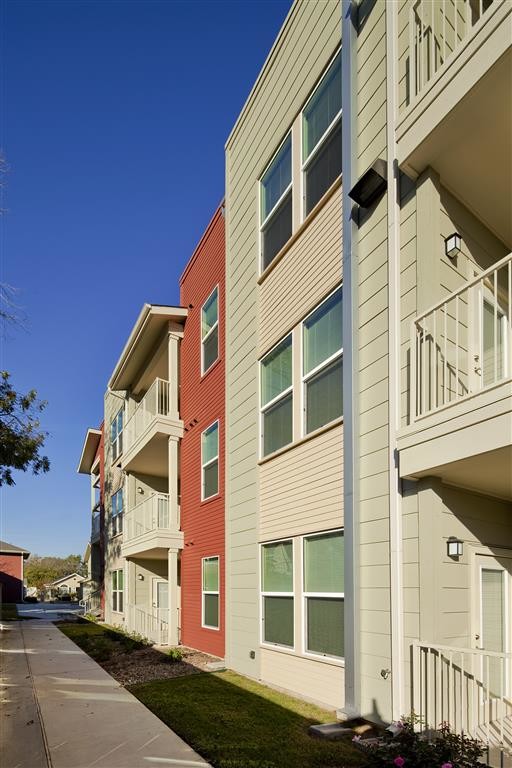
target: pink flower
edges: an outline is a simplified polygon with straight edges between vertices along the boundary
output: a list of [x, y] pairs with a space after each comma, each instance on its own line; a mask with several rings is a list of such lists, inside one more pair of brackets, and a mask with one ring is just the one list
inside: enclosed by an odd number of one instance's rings
[[451, 762], [447, 762], [442, 764], [441, 768], [453, 768], [453, 764]]
[[396, 767], [401, 768], [405, 765], [405, 760], [403, 757], [399, 756], [397, 756], [394, 760], [393, 762]]

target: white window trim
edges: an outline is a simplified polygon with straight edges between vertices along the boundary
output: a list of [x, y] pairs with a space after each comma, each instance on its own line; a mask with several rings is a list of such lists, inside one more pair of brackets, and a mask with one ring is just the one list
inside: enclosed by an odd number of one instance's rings
[[[112, 587], [111, 591], [112, 607], [112, 612], [124, 614], [124, 569], [120, 568], [121, 569], [113, 569], [111, 572], [111, 579]], [[113, 578], [113, 574], [115, 573], [119, 574], [120, 572], [123, 573], [123, 589], [114, 589], [113, 585], [114, 581]], [[119, 594], [123, 595], [123, 610], [119, 610]], [[117, 607], [118, 608], [114, 609], [114, 594], [117, 594]], [[119, 575], [117, 578], [117, 585], [119, 582]]]
[[316, 156], [332, 132], [334, 131], [342, 117], [342, 109], [337, 113], [305, 161], [303, 157], [304, 152], [303, 135], [304, 111], [320, 86], [329, 69], [341, 50], [341, 45], [329, 61], [313, 90], [301, 109], [300, 116], [300, 148], [301, 170], [301, 222], [303, 222], [307, 216], [306, 211], [306, 182], [305, 178], [308, 167]]
[[[220, 342], [219, 333], [217, 336], [217, 356], [207, 369], [204, 368], [204, 345], [215, 329], [218, 329], [219, 325], [219, 310], [220, 296], [219, 283], [212, 290], [204, 302], [201, 307], [200, 323], [201, 323], [200, 331], [201, 335], [201, 375], [204, 376], [213, 366], [219, 358], [220, 354]], [[217, 294], [217, 317], [216, 321], [205, 335], [203, 337], [203, 311], [205, 306], [212, 297], [216, 290]]]
[[[125, 424], [124, 411], [124, 407], [121, 407], [116, 413], [115, 417], [111, 420], [110, 427], [110, 442], [112, 454], [112, 463], [117, 462], [122, 455], [124, 450], [119, 451], [119, 438], [123, 433]], [[119, 433], [117, 427], [118, 418], [120, 413], [122, 413], [122, 428]], [[115, 422], [116, 426], [116, 436], [115, 440], [112, 440], [112, 426]]]
[[[275, 452], [264, 454], [264, 414], [274, 405], [289, 394], [292, 393], [292, 438], [290, 442], [275, 451], [276, 452], [293, 443], [295, 439], [294, 412], [293, 406], [294, 394], [294, 354], [293, 331], [290, 331], [268, 350], [260, 359], [258, 365], [258, 390], [259, 412], [260, 439], [259, 442], [259, 459], [261, 460], [270, 456]], [[262, 403], [262, 364], [266, 357], [270, 355], [286, 338], [290, 337], [291, 341], [292, 361], [291, 365], [292, 373], [292, 384], [263, 406]]]
[[[295, 550], [293, 537], [288, 537], [284, 538], [259, 543], [259, 582], [260, 604], [260, 615], [259, 619], [260, 629], [260, 644], [262, 647], [291, 653], [296, 651], [296, 643], [295, 620], [296, 613], [295, 580]], [[273, 544], [291, 542], [292, 548], [292, 592], [273, 592], [263, 591], [262, 552], [264, 547]], [[269, 642], [264, 639], [264, 597], [284, 597], [293, 599], [293, 635], [294, 641], [292, 646]]]
[[[201, 436], [201, 501], [205, 501], [217, 497], [220, 493], [219, 455], [220, 451], [220, 420], [217, 419], [202, 431]], [[203, 435], [214, 426], [217, 425], [217, 455], [207, 462], [203, 462]], [[204, 469], [210, 466], [215, 462], [217, 462], [217, 492], [209, 496], [204, 495], [205, 490]]]
[[[112, 538], [119, 535], [123, 533], [123, 528], [122, 528], [124, 521], [123, 519], [125, 506], [124, 491], [121, 486], [111, 497], [111, 536]], [[114, 513], [114, 500], [116, 497], [116, 509], [117, 511], [117, 498], [118, 494], [121, 494], [122, 503], [121, 512], [116, 511], [115, 515]], [[121, 521], [121, 530], [117, 530], [117, 521], [120, 517]]]
[[304, 544], [305, 540], [334, 533], [341, 533], [344, 540], [344, 528], [337, 528], [305, 535], [300, 537], [301, 577], [301, 597], [300, 597], [302, 609], [301, 624], [302, 652], [305, 657], [313, 658], [316, 660], [323, 660], [337, 663], [341, 666], [345, 666], [345, 658], [319, 652], [309, 650], [307, 646], [307, 598], [324, 597], [332, 599], [342, 599], [345, 603], [345, 593], [305, 592], [305, 559]]
[[343, 301], [343, 283], [332, 291], [304, 317], [300, 324], [300, 361], [301, 383], [301, 436], [306, 437], [313, 434], [318, 430], [328, 426], [343, 417], [343, 413], [333, 419], [325, 424], [309, 432], [307, 430], [307, 405], [306, 388], [309, 380], [337, 359], [343, 359], [343, 346], [327, 358], [306, 374], [304, 372], [304, 325], [311, 316], [338, 291], [341, 291], [342, 303]]
[[[220, 604], [220, 555], [210, 555], [202, 558], [201, 563], [201, 626], [204, 628], [216, 631], [220, 631], [221, 620], [220, 622], [221, 615]], [[204, 561], [216, 559], [218, 564], [218, 591], [206, 590], [204, 588]], [[213, 626], [205, 624], [205, 601], [204, 599], [205, 595], [218, 595], [218, 626]]]
[[[292, 231], [293, 229], [293, 186], [294, 182], [293, 143], [292, 128], [290, 127], [283, 139], [262, 172], [258, 180], [258, 192], [257, 196], [258, 200], [259, 249], [259, 257], [258, 259], [260, 275], [267, 269], [271, 262], [265, 267], [263, 264], [263, 232], [272, 217], [277, 211], [290, 191], [292, 192]], [[288, 139], [290, 137], [291, 165], [291, 181], [262, 222], [262, 209], [261, 205], [262, 201], [262, 180], [277, 155]]]

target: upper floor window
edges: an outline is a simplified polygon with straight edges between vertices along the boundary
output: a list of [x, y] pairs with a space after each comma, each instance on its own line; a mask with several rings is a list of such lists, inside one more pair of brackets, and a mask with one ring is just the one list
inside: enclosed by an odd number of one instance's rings
[[293, 385], [292, 362], [292, 335], [290, 334], [282, 341], [260, 361], [261, 379], [261, 415], [262, 455], [266, 456], [293, 441]]
[[112, 509], [111, 520], [112, 532], [112, 536], [122, 533], [123, 527], [123, 515], [124, 507], [123, 490], [119, 489], [116, 493], [113, 494], [111, 499]]
[[319, 305], [302, 323], [303, 350], [303, 390], [305, 419], [304, 428], [306, 435], [343, 415], [343, 388], [342, 384], [343, 366], [343, 330], [342, 307], [342, 289], [339, 288]]
[[114, 418], [111, 423], [111, 437], [112, 459], [114, 461], [122, 454], [123, 450], [123, 409], [120, 409]]
[[217, 421], [205, 430], [201, 436], [201, 452], [202, 474], [202, 500], [205, 500], [219, 493], [219, 422]]
[[261, 271], [267, 267], [292, 235], [292, 150], [291, 133], [286, 138], [261, 178], [260, 185]]
[[203, 375], [213, 364], [217, 360], [219, 353], [219, 336], [218, 332], [219, 328], [218, 319], [218, 286], [212, 292], [204, 304], [201, 310], [201, 371]]
[[342, 168], [341, 107], [342, 92], [341, 75], [341, 51], [339, 51], [332, 62], [308, 101], [302, 112], [302, 163], [304, 187], [304, 214], [306, 217], [327, 190], [341, 173]]

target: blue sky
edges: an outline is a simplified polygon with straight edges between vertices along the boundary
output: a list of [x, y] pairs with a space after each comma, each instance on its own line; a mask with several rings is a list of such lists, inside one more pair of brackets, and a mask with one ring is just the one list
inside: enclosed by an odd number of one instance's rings
[[49, 475], [16, 474], [16, 486], [0, 490], [1, 516], [0, 537], [40, 554], [83, 553], [89, 533], [88, 479], [75, 473], [86, 429], [102, 420], [103, 390], [143, 302], [178, 303], [178, 277], [224, 192], [224, 144], [290, 7], [291, 0], [179, 1], [97, 0], [93, 2], [0, 0], [1, 56], [0, 143], [9, 165], [0, 238], [1, 280], [19, 289], [17, 300], [26, 316], [26, 330], [16, 329], [2, 344], [0, 368], [9, 370], [18, 390], [36, 389], [49, 404], [43, 415], [43, 426], [50, 434], [46, 447], [52, 465]]

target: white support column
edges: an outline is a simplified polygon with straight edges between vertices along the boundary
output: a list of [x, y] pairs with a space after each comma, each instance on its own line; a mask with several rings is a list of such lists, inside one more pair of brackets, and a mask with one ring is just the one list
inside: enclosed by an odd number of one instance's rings
[[176, 531], [180, 529], [180, 517], [178, 501], [178, 479], [179, 467], [178, 463], [179, 459], [178, 453], [179, 447], [179, 442], [178, 438], [170, 436], [168, 440], [168, 482], [169, 504], [169, 517], [171, 529]]
[[178, 613], [180, 609], [178, 593], [178, 549], [169, 549], [168, 554], [168, 588], [169, 610], [169, 629], [168, 642], [170, 646], [177, 646], [179, 641], [178, 632]]
[[168, 346], [168, 370], [169, 392], [169, 407], [170, 415], [178, 419], [179, 407], [179, 346], [180, 340], [183, 335], [181, 327], [174, 323], [169, 323]]

